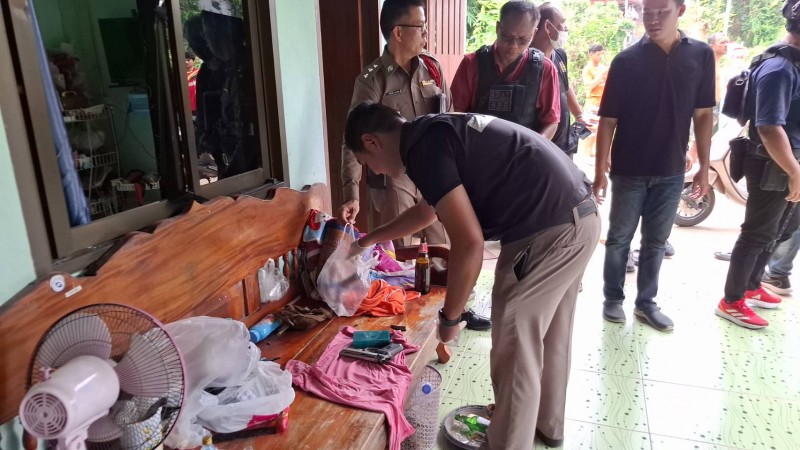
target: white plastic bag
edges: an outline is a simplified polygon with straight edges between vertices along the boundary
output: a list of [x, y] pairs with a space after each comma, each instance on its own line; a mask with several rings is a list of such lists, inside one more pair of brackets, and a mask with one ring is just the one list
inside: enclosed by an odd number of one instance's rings
[[205, 406], [200, 400], [206, 387], [240, 386], [253, 371], [261, 355], [259, 348], [250, 343], [248, 330], [242, 322], [212, 317], [199, 316], [186, 319], [168, 324], [164, 327], [173, 339], [183, 359], [186, 384], [183, 407], [176, 423], [165, 442], [167, 446], [174, 448], [192, 448], [201, 446], [203, 436], [208, 434], [197, 422], [197, 416]]
[[[378, 263], [374, 260], [365, 260], [362, 255], [349, 257], [350, 244], [346, 239], [342, 239], [321, 270], [317, 280], [317, 291], [330, 308], [339, 316], [351, 316], [356, 312], [370, 288], [369, 269]], [[345, 226], [345, 235], [347, 235]]]
[[262, 303], [279, 300], [288, 292], [289, 286], [289, 282], [279, 269], [274, 260], [271, 257], [264, 266], [258, 270], [258, 277], [260, 293], [260, 298]]
[[199, 422], [205, 427], [215, 432], [222, 433], [228, 433], [245, 429], [255, 416], [264, 416], [277, 414], [289, 406], [294, 400], [295, 392], [292, 386], [292, 377], [290, 372], [281, 369], [279, 365], [273, 362], [265, 361], [259, 361], [255, 369], [247, 378], [241, 386], [231, 387], [226, 389], [216, 396], [218, 401], [218, 405], [205, 407], [198, 416]]

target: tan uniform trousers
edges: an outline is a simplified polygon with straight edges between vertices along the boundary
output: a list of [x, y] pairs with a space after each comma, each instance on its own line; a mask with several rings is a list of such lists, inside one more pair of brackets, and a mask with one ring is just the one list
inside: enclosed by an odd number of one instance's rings
[[[598, 242], [600, 231], [600, 219], [595, 211], [579, 219], [577, 209], [573, 209], [573, 222], [548, 228], [528, 238], [507, 244], [502, 246], [495, 272], [495, 280], [492, 295], [492, 348], [490, 354], [490, 370], [496, 405], [483, 450], [527, 450], [533, 448], [536, 428], [551, 439], [563, 439], [567, 384], [570, 368], [572, 327], [579, 285], [588, 262]], [[515, 257], [530, 244], [532, 248], [528, 256], [530, 271], [518, 282], [513, 270]]]
[[[375, 208], [381, 215], [382, 223], [386, 223], [392, 220], [409, 208], [420, 202], [422, 198], [421, 194], [406, 174], [396, 178], [387, 177], [387, 189], [370, 189], [370, 193]], [[441, 222], [437, 222], [421, 231], [421, 235], [426, 237], [429, 244], [450, 244], [449, 239]], [[395, 241], [395, 245], [412, 246], [411, 235]]]

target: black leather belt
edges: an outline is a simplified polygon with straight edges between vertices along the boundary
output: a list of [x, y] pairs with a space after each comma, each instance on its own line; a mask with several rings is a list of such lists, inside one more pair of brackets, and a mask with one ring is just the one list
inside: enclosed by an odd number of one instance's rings
[[589, 215], [597, 212], [597, 206], [593, 198], [589, 197], [577, 205], [574, 210], [577, 214], [577, 219], [583, 218]]

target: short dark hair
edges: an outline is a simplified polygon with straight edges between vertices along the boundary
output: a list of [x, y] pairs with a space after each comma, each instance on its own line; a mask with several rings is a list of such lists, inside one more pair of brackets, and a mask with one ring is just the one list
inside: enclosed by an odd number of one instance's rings
[[393, 28], [409, 13], [409, 9], [413, 7], [425, 7], [425, 3], [424, 0], [386, 0], [383, 4], [380, 15], [380, 28], [383, 36], [388, 42]]
[[787, 0], [782, 9], [782, 15], [786, 20], [785, 29], [791, 33], [800, 34], [800, 0]]
[[603, 45], [599, 44], [595, 44], [591, 46], [588, 51], [589, 54], [598, 53], [596, 52], [604, 51], [604, 49]]
[[185, 59], [189, 60], [190, 59], [194, 60], [196, 57], [195, 53], [190, 49], [187, 49], [185, 52]]
[[389, 107], [370, 100], [361, 103], [351, 110], [348, 116], [345, 129], [345, 142], [350, 149], [354, 152], [359, 152], [364, 150], [362, 139], [363, 135], [369, 133], [383, 133], [392, 131], [403, 123], [403, 119], [399, 112]]
[[506, 3], [501, 7], [499, 17], [500, 22], [512, 15], [522, 15], [526, 14], [530, 15], [534, 23], [538, 23], [539, 19], [539, 8], [537, 8], [533, 2], [525, 0], [513, 0]]
[[554, 4], [550, 2], [546, 2], [539, 6], [540, 18], [538, 24], [538, 28], [541, 29], [543, 28], [545, 22], [549, 20], [552, 23], [556, 16], [556, 12], [560, 12], [560, 9]]

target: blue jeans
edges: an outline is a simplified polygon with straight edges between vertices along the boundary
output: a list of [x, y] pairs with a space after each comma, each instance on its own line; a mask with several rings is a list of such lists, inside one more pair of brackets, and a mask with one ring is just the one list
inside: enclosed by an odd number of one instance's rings
[[671, 232], [684, 183], [684, 174], [666, 177], [645, 177], [611, 176], [611, 207], [607, 237], [604, 269], [603, 273], [604, 283], [603, 293], [606, 302], [614, 302], [621, 303], [625, 298], [623, 290], [626, 272], [626, 265], [631, 241], [635, 233], [641, 216], [641, 244], [638, 265], [637, 284], [638, 292], [635, 303], [637, 308], [643, 311], [649, 311], [657, 305], [653, 300], [657, 294], [659, 273], [665, 250], [665, 244]]
[[793, 262], [800, 249], [800, 228], [794, 232], [789, 240], [783, 242], [776, 247], [769, 261], [767, 271], [768, 275], [775, 277], [786, 277], [790, 275], [793, 267]]

